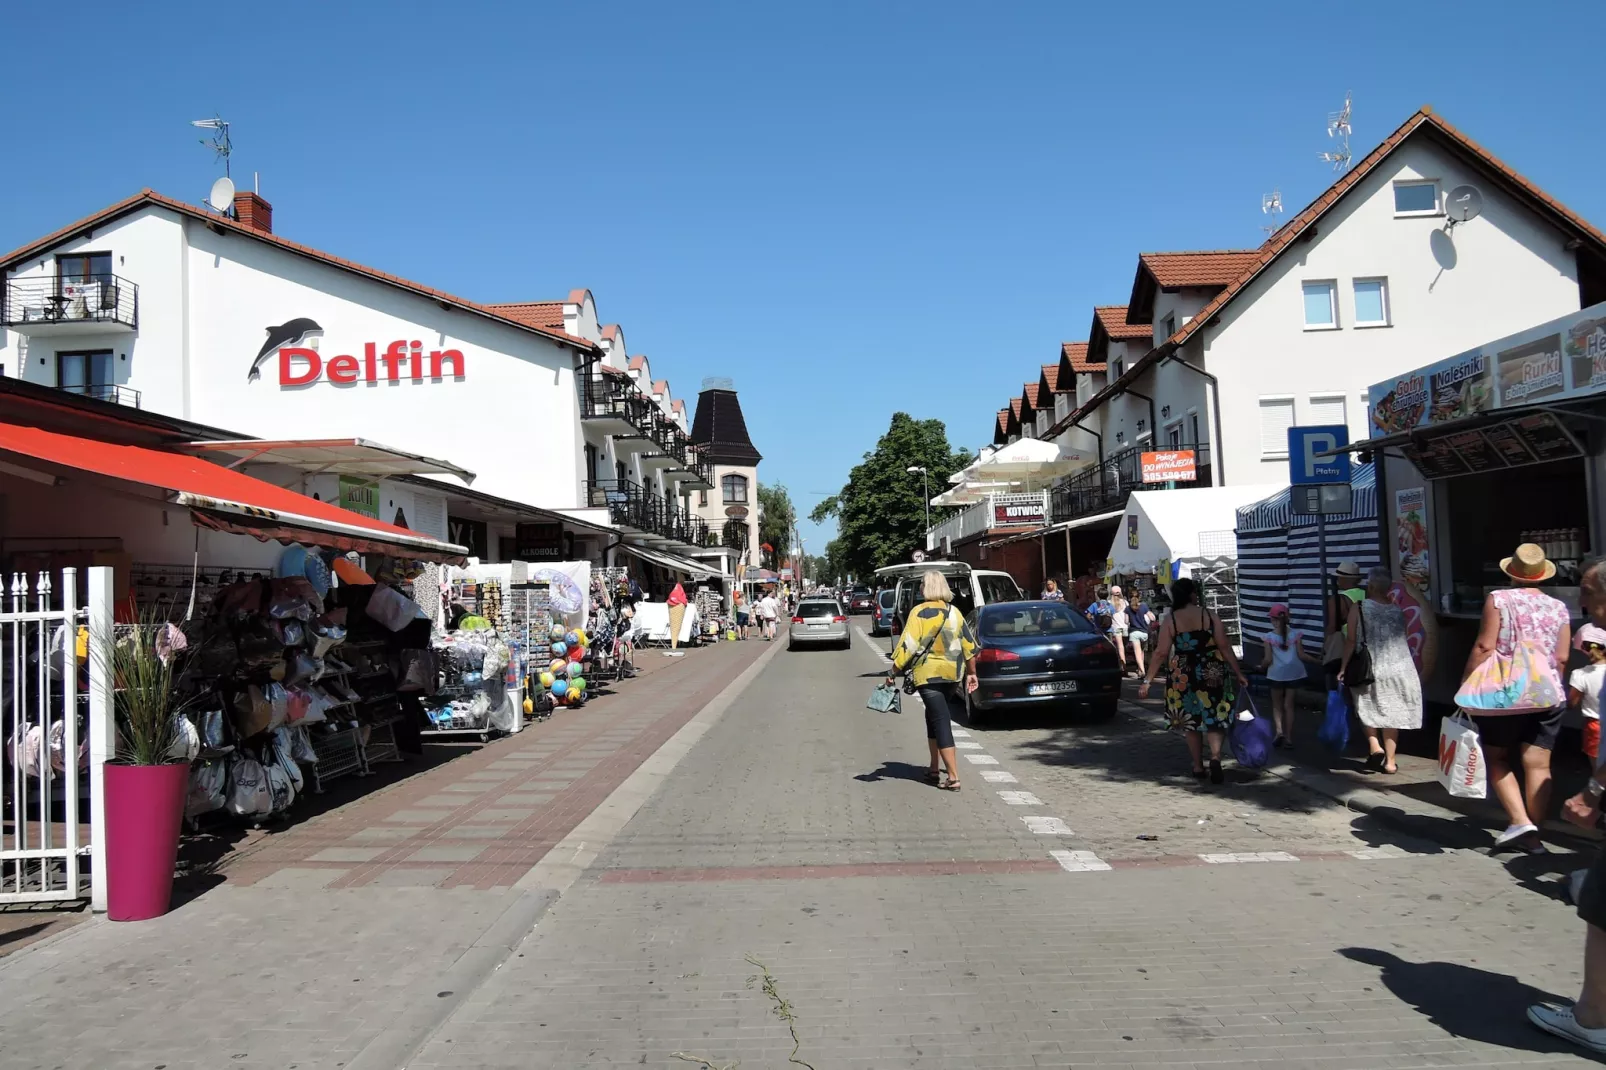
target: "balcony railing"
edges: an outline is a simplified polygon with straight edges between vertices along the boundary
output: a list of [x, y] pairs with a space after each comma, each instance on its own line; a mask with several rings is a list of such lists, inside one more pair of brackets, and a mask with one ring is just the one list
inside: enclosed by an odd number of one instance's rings
[[60, 386], [64, 391], [93, 399], [136, 408], [141, 408], [141, 392], [128, 387], [114, 384], [79, 384]]
[[691, 513], [674, 500], [652, 492], [641, 485], [629, 480], [593, 480], [587, 482], [587, 500], [591, 507], [608, 509], [611, 523], [655, 534], [694, 547], [713, 547], [719, 544], [717, 533], [711, 530], [706, 520]]
[[1047, 519], [1049, 507], [1049, 491], [1024, 493], [1003, 493], [991, 495], [931, 528], [927, 538], [927, 550], [941, 550], [945, 541], [950, 545], [993, 528], [1040, 524]]
[[1142, 478], [1141, 454], [1154, 451], [1194, 450], [1197, 480], [1173, 484], [1182, 487], [1211, 486], [1210, 454], [1208, 445], [1183, 444], [1174, 446], [1137, 445], [1120, 450], [1105, 458], [1103, 462], [1072, 477], [1052, 492], [1051, 517], [1054, 523], [1124, 509], [1132, 491], [1165, 489], [1170, 483], [1145, 483]]
[[614, 418], [623, 422], [658, 445], [663, 453], [676, 461], [679, 466], [696, 474], [704, 484], [711, 485], [711, 472], [708, 464], [695, 456], [695, 449], [685, 431], [672, 419], [628, 377], [604, 372], [599, 364], [593, 364], [582, 374], [580, 394], [582, 417], [594, 419]]
[[0, 297], [0, 325], [19, 329], [23, 334], [36, 327], [61, 325], [65, 327], [104, 324], [131, 330], [138, 327], [138, 287], [133, 282], [112, 274], [101, 274], [79, 279], [66, 279], [55, 276], [6, 278]]

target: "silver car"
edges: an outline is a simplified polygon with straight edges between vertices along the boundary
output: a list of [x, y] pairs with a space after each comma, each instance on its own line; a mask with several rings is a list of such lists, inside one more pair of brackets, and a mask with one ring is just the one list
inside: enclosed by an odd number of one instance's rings
[[799, 603], [790, 623], [788, 650], [794, 650], [803, 645], [830, 644], [846, 649], [851, 648], [851, 635], [847, 613], [834, 598], [806, 598]]

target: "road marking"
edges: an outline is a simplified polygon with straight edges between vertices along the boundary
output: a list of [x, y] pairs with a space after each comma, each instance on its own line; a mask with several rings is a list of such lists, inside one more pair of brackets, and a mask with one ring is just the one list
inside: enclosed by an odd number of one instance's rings
[[1214, 864], [1269, 862], [1298, 862], [1298, 858], [1290, 853], [1278, 851], [1270, 852], [1241, 852], [1198, 855], [1204, 862]]
[[960, 750], [980, 750], [984, 746], [980, 742], [972, 741], [956, 741], [955, 747]]
[[995, 765], [1000, 764], [998, 758], [984, 754], [965, 753], [963, 756], [971, 763], [977, 765]]
[[1032, 806], [1043, 805], [1041, 800], [1031, 792], [1015, 790], [1000, 790], [995, 793], [1007, 804], [1017, 806]]
[[952, 735], [957, 738], [968, 738], [972, 735], [969, 731], [962, 728], [955, 727], [952, 731]]
[[999, 769], [984, 769], [979, 771], [979, 775], [986, 781], [992, 783], [1019, 783], [1018, 778], [1012, 773]]
[[1030, 815], [1020, 818], [1031, 833], [1043, 835], [1074, 835], [1074, 833], [1060, 817]]
[[1049, 853], [1067, 872], [1108, 871], [1112, 869], [1111, 865], [1098, 859], [1095, 853], [1090, 851], [1078, 851], [1056, 850]]

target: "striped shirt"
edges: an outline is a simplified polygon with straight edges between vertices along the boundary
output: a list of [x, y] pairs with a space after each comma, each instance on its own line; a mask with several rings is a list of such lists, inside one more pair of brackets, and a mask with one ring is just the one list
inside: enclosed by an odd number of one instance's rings
[[961, 613], [950, 604], [940, 601], [928, 601], [915, 606], [910, 615], [894, 655], [894, 670], [903, 671], [924, 649], [928, 640], [932, 640], [929, 652], [912, 670], [916, 687], [938, 682], [957, 682], [961, 677], [964, 663], [975, 657], [977, 644]]

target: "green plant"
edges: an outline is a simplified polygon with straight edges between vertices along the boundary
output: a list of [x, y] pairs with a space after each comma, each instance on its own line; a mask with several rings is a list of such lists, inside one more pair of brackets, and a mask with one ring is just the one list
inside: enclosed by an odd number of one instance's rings
[[119, 629], [107, 655], [109, 674], [113, 684], [117, 742], [115, 761], [119, 764], [148, 766], [171, 763], [168, 752], [178, 738], [173, 721], [187, 703], [177, 694], [182, 654], [159, 648], [159, 639], [167, 624], [161, 616], [143, 611], [137, 624]]

